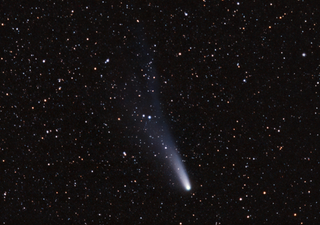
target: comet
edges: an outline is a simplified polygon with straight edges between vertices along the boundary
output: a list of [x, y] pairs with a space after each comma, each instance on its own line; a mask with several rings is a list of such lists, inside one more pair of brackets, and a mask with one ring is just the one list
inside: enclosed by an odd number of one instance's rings
[[130, 83], [126, 83], [125, 90], [132, 90], [132, 93], [127, 95], [125, 100], [127, 105], [133, 104], [131, 116], [136, 122], [135, 127], [139, 129], [137, 133], [140, 135], [140, 141], [143, 141], [153, 152], [156, 157], [159, 153], [163, 158], [165, 160], [169, 160], [170, 164], [170, 170], [174, 173], [184, 189], [187, 191], [191, 191], [191, 184], [187, 172], [180, 155], [175, 145], [175, 142], [168, 128], [165, 117], [163, 114], [163, 103], [161, 103], [159, 97], [162, 93], [158, 75], [154, 61], [154, 55], [156, 44], [150, 45], [147, 42], [146, 37], [146, 33], [142, 25], [137, 24], [136, 28], [131, 35], [133, 36], [132, 43], [128, 44], [129, 48], [131, 47], [132, 57], [129, 61], [134, 62], [135, 67], [139, 69], [131, 75]]

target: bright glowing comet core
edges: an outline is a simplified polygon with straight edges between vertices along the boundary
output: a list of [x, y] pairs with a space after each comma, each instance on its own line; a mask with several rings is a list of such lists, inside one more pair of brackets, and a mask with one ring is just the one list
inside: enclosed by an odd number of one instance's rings
[[191, 190], [191, 187], [190, 182], [187, 176], [185, 178], [181, 178], [181, 180], [186, 190], [189, 191]]

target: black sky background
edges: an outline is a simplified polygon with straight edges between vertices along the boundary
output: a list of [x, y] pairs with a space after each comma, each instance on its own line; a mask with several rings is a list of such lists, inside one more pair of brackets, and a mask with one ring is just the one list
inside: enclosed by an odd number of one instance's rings
[[[188, 4], [182, 1], [169, 2], [159, 1], [116, 2], [108, 1], [73, 2], [69, 1], [4, 1], [0, 2], [1, 24], [0, 153], [1, 205], [0, 221], [4, 224], [315, 224], [319, 219], [319, 129], [319, 20], [319, 5], [308, 1], [194, 1]], [[152, 53], [152, 71], [157, 74], [158, 96], [164, 121], [179, 151], [192, 183], [191, 192], [183, 191], [166, 161], [155, 157], [159, 149], [151, 147], [143, 127], [146, 119], [142, 119], [142, 113], [153, 114], [153, 109], [142, 103], [152, 101], [143, 93], [147, 88], [142, 69], [149, 57], [143, 57], [145, 51]], [[146, 39], [142, 47], [140, 39]], [[140, 90], [142, 97], [137, 97]]]

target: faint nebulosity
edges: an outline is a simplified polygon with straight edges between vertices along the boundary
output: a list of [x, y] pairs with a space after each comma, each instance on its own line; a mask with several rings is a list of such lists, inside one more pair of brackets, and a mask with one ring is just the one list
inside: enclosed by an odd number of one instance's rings
[[[319, 6], [308, 1], [295, 0], [288, 3], [251, 1], [195, 1], [191, 3], [154, 1], [134, 3], [101, 1], [77, 2], [49, 1], [7, 1], [0, 3], [1, 13], [0, 26], [2, 49], [1, 53], [0, 122], [1, 204], [0, 223], [5, 224], [34, 224], [40, 221], [45, 224], [280, 224], [315, 224], [320, 219], [318, 170], [320, 162], [319, 112], [320, 102]], [[182, 162], [191, 183], [191, 190], [186, 192], [176, 171]]]

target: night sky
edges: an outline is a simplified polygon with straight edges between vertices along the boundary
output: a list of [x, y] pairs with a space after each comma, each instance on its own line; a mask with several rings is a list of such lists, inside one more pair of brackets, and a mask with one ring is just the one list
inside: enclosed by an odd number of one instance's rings
[[[5, 224], [262, 224], [316, 224], [320, 219], [320, 184], [319, 179], [320, 157], [320, 109], [320, 53], [320, 5], [306, 0], [278, 1], [189, 1], [138, 1], [131, 3], [112, 1], [91, 1], [87, 4], [48, 0], [44, 1], [1, 1], [0, 6], [1, 59], [0, 116], [0, 178], [1, 184], [0, 223]], [[182, 179], [177, 171], [183, 171], [188, 177]], [[190, 180], [191, 190], [181, 180]]]

